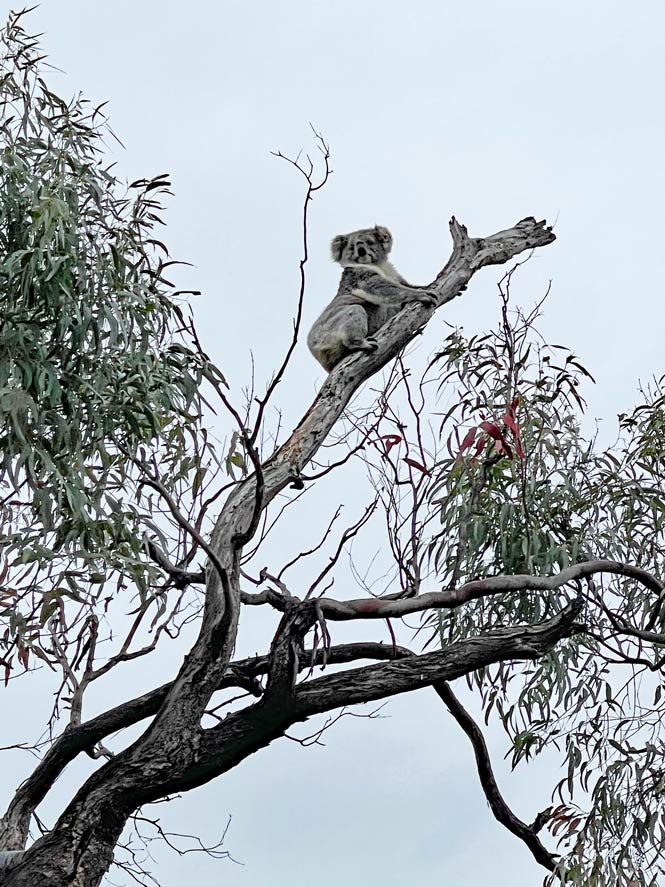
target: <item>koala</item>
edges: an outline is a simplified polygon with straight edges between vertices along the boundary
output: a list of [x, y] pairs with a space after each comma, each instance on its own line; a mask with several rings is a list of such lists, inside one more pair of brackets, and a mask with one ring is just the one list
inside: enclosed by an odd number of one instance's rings
[[387, 259], [392, 247], [392, 235], [386, 227], [377, 226], [334, 237], [331, 245], [332, 258], [344, 268], [337, 293], [312, 326], [307, 339], [309, 350], [328, 373], [345, 357], [355, 351], [373, 352], [378, 347], [373, 335], [408, 302], [416, 301], [431, 307], [436, 303], [436, 296], [430, 292], [412, 287], [402, 278]]

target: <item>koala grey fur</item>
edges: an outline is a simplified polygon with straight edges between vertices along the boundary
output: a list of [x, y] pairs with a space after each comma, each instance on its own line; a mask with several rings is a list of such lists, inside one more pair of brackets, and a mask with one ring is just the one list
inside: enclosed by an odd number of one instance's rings
[[374, 351], [378, 347], [373, 335], [408, 302], [418, 301], [432, 307], [436, 302], [436, 297], [430, 293], [410, 287], [387, 259], [392, 246], [392, 235], [386, 227], [377, 226], [334, 237], [331, 245], [332, 258], [344, 268], [337, 294], [314, 323], [307, 338], [308, 347], [315, 358], [328, 372], [347, 355], [355, 351]]

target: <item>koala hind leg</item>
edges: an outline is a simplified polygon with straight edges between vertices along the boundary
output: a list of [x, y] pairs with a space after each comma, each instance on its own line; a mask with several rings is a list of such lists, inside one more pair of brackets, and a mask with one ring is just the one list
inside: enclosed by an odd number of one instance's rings
[[376, 350], [378, 346], [376, 341], [372, 336], [368, 336], [368, 327], [369, 325], [367, 313], [361, 306], [354, 306], [348, 310], [345, 316], [344, 323], [339, 331], [341, 340], [345, 348], [349, 351], [365, 351], [370, 352]]

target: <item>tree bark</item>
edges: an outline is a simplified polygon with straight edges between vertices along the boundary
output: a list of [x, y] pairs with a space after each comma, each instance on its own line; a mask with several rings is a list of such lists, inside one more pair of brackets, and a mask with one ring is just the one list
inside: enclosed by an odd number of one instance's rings
[[300, 684], [285, 698], [281, 692], [270, 694], [248, 709], [229, 714], [219, 726], [201, 732], [195, 753], [186, 767], [176, 767], [169, 762], [155, 760], [148, 752], [138, 754], [134, 745], [117, 756], [91, 777], [75, 797], [51, 833], [36, 843], [2, 883], [4, 887], [66, 887], [97, 887], [112, 861], [113, 850], [131, 813], [141, 805], [173, 793], [190, 790], [238, 766], [244, 759], [279, 738], [295, 723], [342, 706], [371, 702], [455, 678], [500, 661], [540, 658], [560, 640], [580, 630], [575, 620], [582, 606], [576, 602], [540, 626], [527, 625], [501, 629], [481, 637], [468, 639], [436, 652], [386, 664], [372, 665], [346, 672], [328, 675]]

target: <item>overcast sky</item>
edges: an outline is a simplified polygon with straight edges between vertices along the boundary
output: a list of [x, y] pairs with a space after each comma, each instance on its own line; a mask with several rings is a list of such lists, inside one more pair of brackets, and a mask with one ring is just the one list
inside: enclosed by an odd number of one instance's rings
[[[541, 328], [549, 340], [571, 346], [599, 382], [586, 392], [592, 415], [610, 435], [618, 412], [631, 408], [639, 380], [661, 373], [665, 322], [661, 241], [665, 144], [662, 107], [665, 48], [665, 5], [659, 0], [474, 1], [410, 0], [259, 2], [140, 0], [46, 0], [27, 20], [58, 69], [49, 82], [62, 95], [81, 90], [96, 104], [107, 100], [111, 123], [126, 149], [113, 151], [121, 175], [131, 179], [169, 171], [174, 189], [164, 236], [174, 256], [193, 263], [180, 280], [203, 293], [194, 306], [205, 345], [238, 391], [247, 378], [252, 348], [260, 380], [277, 364], [288, 340], [297, 293], [302, 181], [270, 151], [315, 150], [308, 122], [321, 130], [331, 147], [334, 176], [311, 208], [311, 256], [305, 322], [309, 325], [337, 287], [338, 271], [328, 257], [328, 243], [334, 234], [377, 223], [389, 226], [395, 238], [393, 262], [414, 283], [430, 281], [449, 255], [448, 219], [454, 213], [477, 236], [488, 235], [530, 214], [556, 222], [557, 243], [540, 251], [517, 281], [518, 300], [529, 306], [553, 283]], [[186, 881], [227, 887], [367, 885], [433, 887], [448, 883], [532, 887], [543, 875], [522, 845], [493, 822], [478, 786], [470, 749], [432, 693], [423, 692], [388, 703], [382, 720], [345, 719], [326, 735], [326, 747], [305, 749], [285, 739], [255, 756], [234, 772], [161, 810], [173, 830], [197, 831], [212, 841], [232, 814], [225, 846], [242, 865], [190, 855], [181, 860], [158, 850], [162, 886], [177, 887]], [[507, 740], [497, 732], [489, 736], [504, 793], [526, 820], [548, 804], [547, 784], [557, 781], [550, 762], [510, 775], [501, 764]], [[477, 275], [463, 297], [439, 313], [469, 332], [490, 329], [498, 318], [497, 280], [504, 271], [490, 268]], [[278, 394], [286, 423], [298, 420], [324, 376], [302, 343]], [[174, 675], [179, 661], [163, 657], [141, 667], [136, 692]], [[8, 694], [17, 727], [1, 744], [25, 738], [26, 698], [17, 680]], [[0, 788], [8, 792], [31, 761], [17, 755], [0, 775]], [[434, 319], [420, 347], [432, 352], [444, 331], [444, 317]], [[35, 699], [31, 711], [34, 737], [44, 704]], [[110, 689], [98, 707], [114, 702], [126, 685]]]

